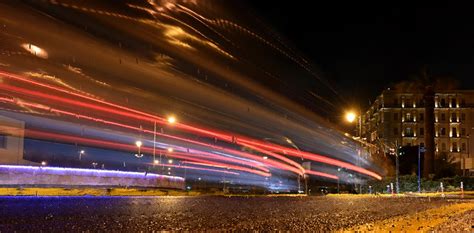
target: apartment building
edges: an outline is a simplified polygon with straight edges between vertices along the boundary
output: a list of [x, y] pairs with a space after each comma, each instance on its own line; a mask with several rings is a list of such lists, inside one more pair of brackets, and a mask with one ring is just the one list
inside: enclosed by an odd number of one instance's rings
[[[403, 146], [424, 145], [425, 127], [423, 92], [406, 92], [387, 89], [382, 92], [366, 112], [362, 114], [362, 136], [369, 142], [376, 144], [382, 144], [394, 148], [396, 144]], [[474, 90], [455, 90], [453, 91], [444, 91], [435, 93], [435, 122], [433, 122], [435, 129], [435, 150], [436, 154], [443, 152], [447, 153], [454, 158], [456, 162], [460, 162], [461, 166], [467, 173], [474, 173], [473, 161], [474, 153]]]

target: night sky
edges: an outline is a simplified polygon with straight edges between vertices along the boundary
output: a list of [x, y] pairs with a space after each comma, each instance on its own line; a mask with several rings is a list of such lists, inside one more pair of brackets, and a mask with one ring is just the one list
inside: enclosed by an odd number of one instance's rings
[[363, 6], [359, 1], [352, 3], [342, 2], [319, 2], [315, 3], [279, 1], [249, 1], [256, 14], [291, 42], [298, 50], [318, 67], [326, 78], [346, 97], [355, 96], [356, 98], [347, 98], [350, 102], [367, 106], [385, 87], [402, 80], [409, 80], [425, 66], [431, 75], [452, 78], [460, 81], [463, 89], [473, 89], [474, 83], [473, 55], [474, 51], [474, 21], [471, 8], [467, 6], [443, 4], [439, 6], [427, 5], [416, 6], [412, 4], [408, 5], [393, 4], [389, 6], [369, 4]]

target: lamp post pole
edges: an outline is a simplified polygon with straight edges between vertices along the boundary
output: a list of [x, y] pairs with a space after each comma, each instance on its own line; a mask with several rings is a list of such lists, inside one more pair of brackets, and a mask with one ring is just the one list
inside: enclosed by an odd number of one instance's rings
[[[362, 139], [362, 112], [359, 107], [358, 121], [359, 135], [360, 144], [358, 156], [357, 161], [357, 165], [360, 167], [361, 164], [360, 163], [361, 158], [360, 158], [362, 155], [363, 144]], [[359, 180], [359, 194], [363, 193], [362, 192], [362, 185]]]

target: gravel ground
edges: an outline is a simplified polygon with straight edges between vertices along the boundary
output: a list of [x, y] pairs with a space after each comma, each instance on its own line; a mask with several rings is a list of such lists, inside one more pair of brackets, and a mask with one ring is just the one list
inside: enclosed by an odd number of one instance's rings
[[459, 216], [456, 216], [449, 218], [449, 220], [437, 227], [434, 231], [439, 232], [457, 232], [461, 231], [466, 232], [474, 232], [474, 210], [471, 210]]
[[434, 198], [346, 197], [191, 197], [0, 197], [0, 232], [21, 231], [49, 232], [96, 231], [118, 232], [123, 231], [131, 232], [161, 230], [270, 230], [299, 231], [334, 230], [421, 211], [451, 203], [447, 200]]

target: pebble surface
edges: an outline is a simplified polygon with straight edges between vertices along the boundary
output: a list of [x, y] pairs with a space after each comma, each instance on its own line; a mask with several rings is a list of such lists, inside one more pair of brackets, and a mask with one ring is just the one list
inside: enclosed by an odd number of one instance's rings
[[[238, 197], [200, 196], [202, 197], [0, 197], [0, 232], [21, 231], [67, 232], [84, 231], [128, 232], [170, 230], [195, 230], [199, 231], [220, 230], [268, 230], [291, 231], [319, 231], [336, 230], [418, 212], [450, 204], [449, 200], [438, 198], [416, 198], [406, 197], [402, 198], [378, 197]], [[453, 221], [453, 230], [457, 226]], [[469, 217], [474, 213], [469, 211]]]

